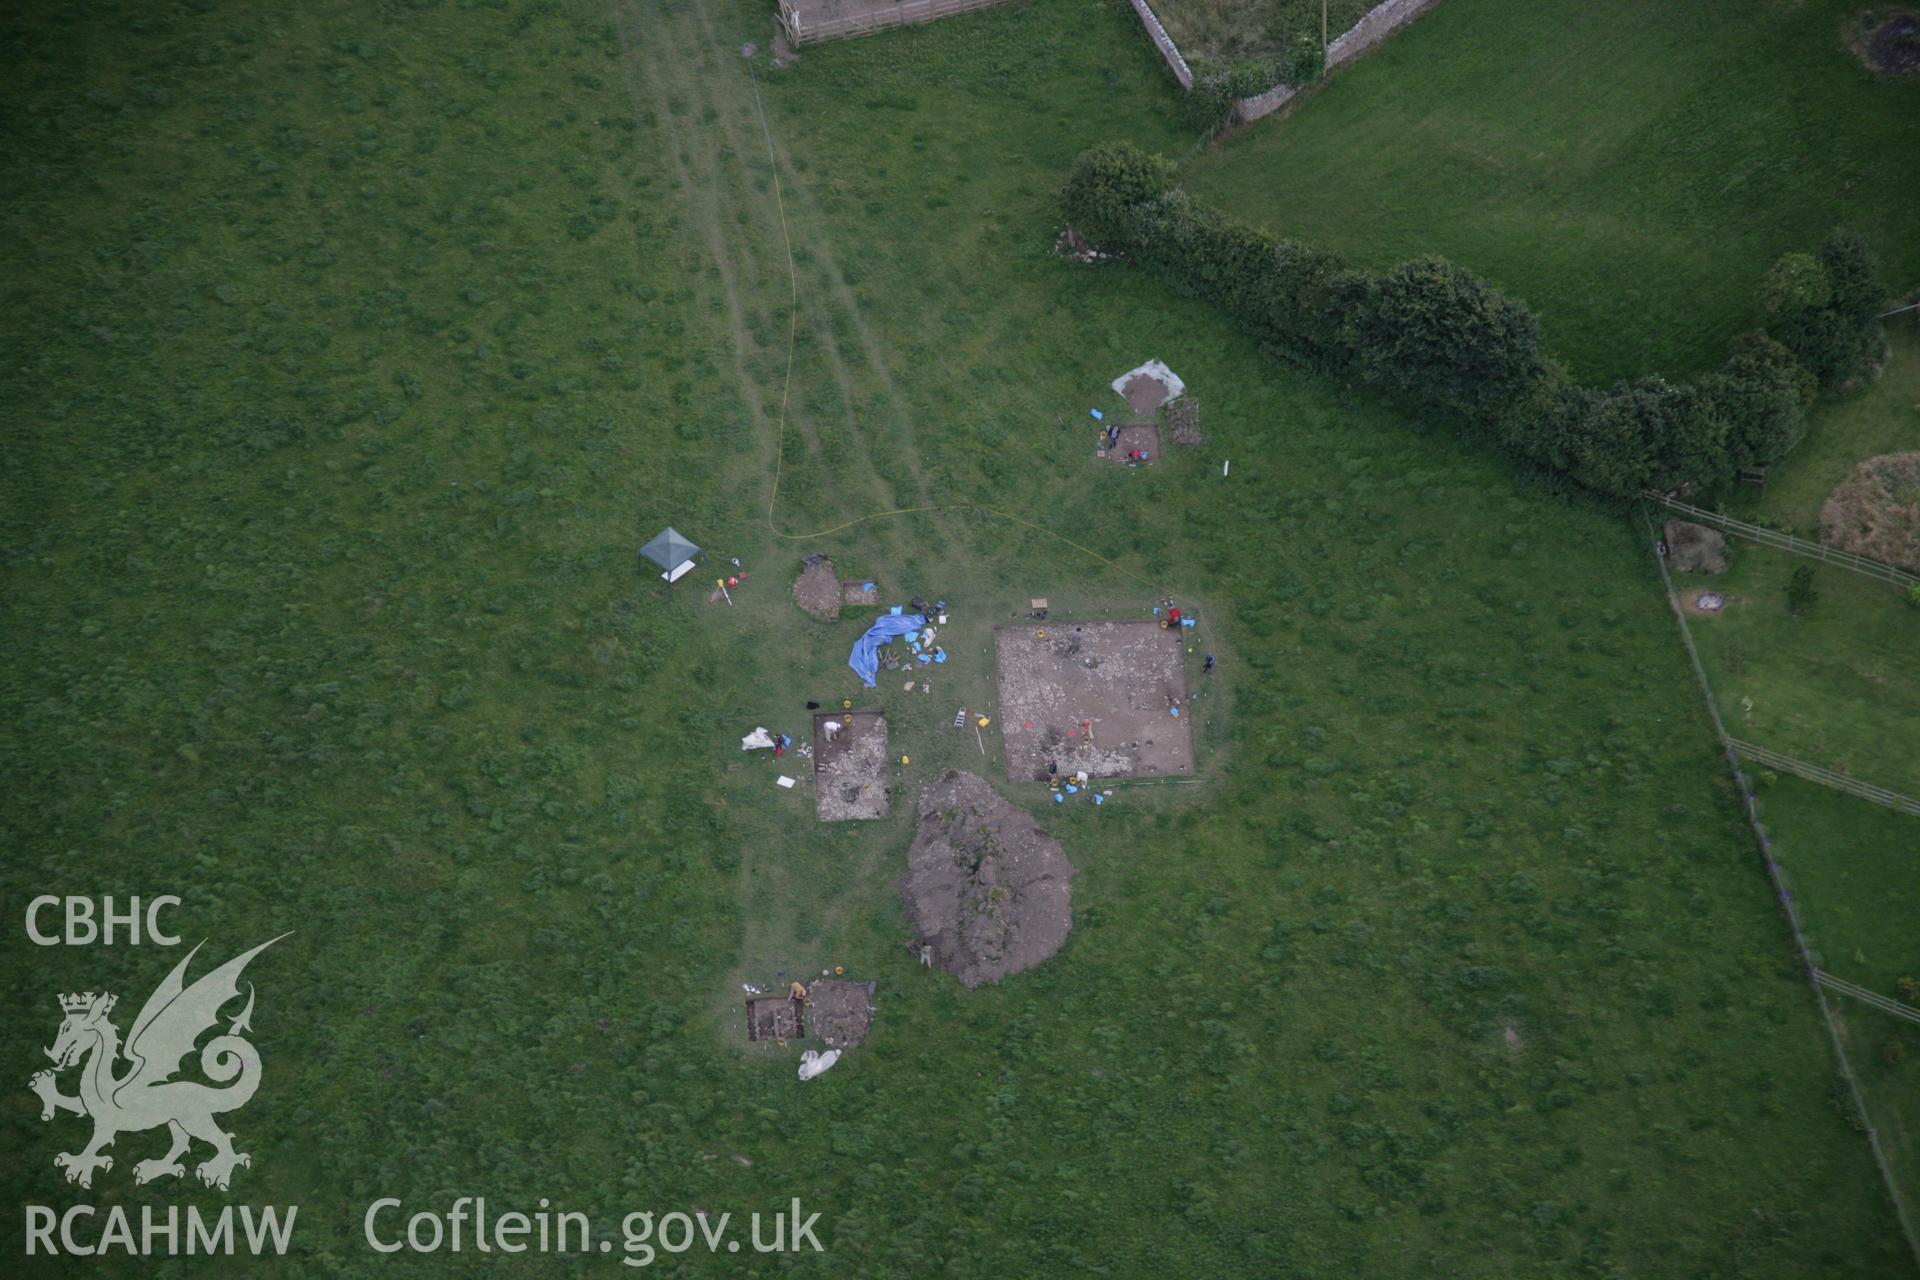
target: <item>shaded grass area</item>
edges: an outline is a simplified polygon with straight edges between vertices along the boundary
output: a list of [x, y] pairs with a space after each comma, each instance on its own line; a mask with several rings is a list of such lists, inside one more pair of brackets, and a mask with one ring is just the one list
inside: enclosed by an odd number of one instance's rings
[[1844, 23], [1860, 6], [1845, 0], [1816, 0], [1805, 5], [1578, 3], [1568, 0], [1449, 0], [1319, 91], [1288, 118], [1264, 122], [1188, 164], [1184, 179], [1193, 192], [1281, 235], [1343, 251], [1368, 267], [1435, 252], [1479, 273], [1538, 312], [1548, 347], [1586, 381], [1703, 370], [1719, 360], [1730, 337], [1754, 324], [1760, 275], [1784, 251], [1810, 248], [1836, 224], [1851, 224], [1869, 239], [1896, 291], [1920, 278], [1920, 173], [1893, 158], [1920, 149], [1920, 80], [1875, 80], [1844, 46]]
[[[235, 1124], [253, 1155], [247, 1198], [303, 1205], [296, 1254], [263, 1274], [370, 1274], [359, 1218], [372, 1196], [564, 1203], [609, 1224], [629, 1209], [817, 1207], [829, 1253], [793, 1259], [795, 1275], [1528, 1273], [1884, 1275], [1904, 1258], [1874, 1170], [1831, 1095], [1831, 1063], [1632, 536], [1619, 520], [1516, 489], [1504, 469], [1359, 397], [1279, 368], [1215, 316], [1121, 270], [1075, 270], [1050, 259], [1051, 193], [1072, 154], [1114, 133], [1170, 150], [1171, 92], [1124, 10], [1066, 1], [816, 49], [765, 86], [802, 291], [789, 430], [776, 440], [789, 314], [781, 222], [738, 43], [765, 33], [764, 5], [676, 2], [622, 10], [572, 3], [379, 14], [327, 2], [266, 19], [242, 7], [16, 15], [9, 228], [35, 267], [6, 277], [15, 434], [1, 478], [10, 662], [0, 680], [7, 892], [179, 892], [183, 927], [225, 949], [298, 927], [259, 967], [258, 1039], [273, 1075]], [[1056, 959], [1007, 985], [966, 994], [912, 962], [894, 889], [920, 771], [982, 758], [948, 718], [993, 696], [971, 641], [1032, 594], [1079, 612], [1142, 611], [1155, 584], [1196, 602], [1224, 659], [1197, 710], [1206, 781], [1040, 815], [1077, 864], [1075, 934]], [[908, 765], [889, 821], [823, 828], [736, 740], [757, 722], [794, 732], [807, 700], [880, 699]], [[860, 691], [843, 662], [858, 621], [809, 621], [785, 594], [803, 550], [949, 603], [959, 631], [935, 695]], [[739, 983], [838, 964], [881, 985], [874, 1035], [825, 1079], [799, 1088], [792, 1058], [742, 1043]], [[1095, 466], [1082, 422], [1117, 372], [1157, 354], [1204, 399], [1211, 447], [1137, 472]], [[144, 995], [168, 957], [126, 948], [52, 961], [10, 932], [2, 1020], [14, 1042], [46, 1042], [52, 982]], [[632, 549], [667, 521], [752, 573], [732, 608], [635, 572]], [[0, 1183], [15, 1201], [72, 1203], [48, 1161], [73, 1135], [44, 1127], [18, 1094]], [[830, 528], [886, 505], [991, 506], [895, 518], [788, 542], [765, 523], [775, 448], [786, 476], [780, 529]], [[419, 1274], [466, 1274], [463, 1256], [409, 1259]]]
[[1834, 488], [1850, 476], [1861, 461], [1886, 453], [1920, 450], [1920, 328], [1905, 319], [1889, 322], [1890, 357], [1880, 378], [1869, 387], [1839, 401], [1821, 405], [1811, 418], [1807, 437], [1787, 460], [1774, 469], [1763, 492], [1751, 485], [1737, 488], [1724, 508], [1729, 514], [1779, 527], [1816, 540], [1819, 536], [1821, 507]]
[[[1911, 923], [1920, 916], [1920, 890], [1913, 873], [1915, 856], [1920, 854], [1920, 820], [1787, 776], [1767, 785], [1760, 794], [1762, 814], [1822, 969], [1897, 1000], [1900, 977], [1920, 977], [1920, 945]], [[1829, 1001], [1883, 1148], [1910, 1200], [1920, 1192], [1920, 1027], [1830, 993]]]
[[[1729, 572], [1711, 577], [1676, 575], [1676, 587], [1689, 599], [1703, 589], [1725, 594], [1728, 604], [1719, 615], [1690, 614], [1688, 621], [1731, 735], [1912, 796], [1920, 796], [1920, 664], [1920, 611], [1907, 604], [1899, 591], [1873, 579], [1754, 544], [1729, 539]], [[1788, 580], [1803, 564], [1812, 568], [1817, 601], [1802, 617], [1788, 612]]]

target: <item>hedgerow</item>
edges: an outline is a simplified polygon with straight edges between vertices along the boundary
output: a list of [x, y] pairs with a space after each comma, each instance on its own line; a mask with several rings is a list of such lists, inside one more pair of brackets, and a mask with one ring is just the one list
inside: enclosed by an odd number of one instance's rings
[[1172, 164], [1122, 142], [1093, 146], [1078, 158], [1060, 195], [1068, 223], [1101, 248], [1121, 253], [1180, 293], [1216, 304], [1281, 353], [1332, 374], [1352, 376], [1503, 451], [1507, 456], [1607, 498], [1626, 499], [1650, 487], [1708, 489], [1731, 480], [1740, 469], [1775, 463], [1798, 443], [1815, 390], [1856, 375], [1877, 348], [1878, 281], [1857, 237], [1836, 232], [1816, 255], [1789, 255], [1770, 275], [1762, 296], [1771, 334], [1742, 335], [1719, 370], [1680, 384], [1649, 376], [1601, 390], [1576, 385], [1544, 354], [1537, 320], [1526, 306], [1442, 258], [1423, 258], [1375, 274], [1355, 269], [1334, 253], [1280, 239], [1200, 203], [1177, 187]]

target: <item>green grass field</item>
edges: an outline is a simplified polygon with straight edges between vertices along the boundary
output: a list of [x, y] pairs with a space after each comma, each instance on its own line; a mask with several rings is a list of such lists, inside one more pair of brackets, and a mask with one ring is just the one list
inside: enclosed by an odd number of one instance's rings
[[1837, 223], [1865, 234], [1895, 290], [1920, 284], [1920, 243], [1912, 212], [1920, 202], [1920, 173], [1897, 158], [1920, 150], [1920, 79], [1876, 81], [1844, 46], [1845, 22], [1863, 6], [1851, 2], [1646, 4], [1623, 0], [1449, 0], [1335, 78], [1285, 121], [1265, 121], [1188, 164], [1183, 180], [1195, 193], [1279, 234], [1343, 251], [1365, 266], [1436, 252], [1478, 272], [1537, 311], [1548, 347], [1585, 380], [1696, 372], [1719, 361], [1731, 336], [1754, 325], [1759, 277], [1782, 252], [1813, 247]]
[[[1781, 777], [1760, 790], [1760, 810], [1822, 969], [1896, 1000], [1900, 977], [1920, 977], [1920, 945], [1911, 924], [1920, 912], [1920, 887], [1912, 873], [1920, 841], [1913, 818], [1791, 777]], [[1885, 1150], [1904, 1186], [1920, 1186], [1920, 1029], [1873, 1009], [1830, 994], [1840, 1031]]]
[[[814, 1208], [828, 1252], [791, 1258], [791, 1275], [1890, 1275], [1911, 1262], [1878, 1173], [1837, 1092], [1832, 1057], [1633, 529], [1519, 486], [1497, 462], [1267, 358], [1217, 316], [1125, 271], [1054, 260], [1052, 192], [1080, 148], [1113, 135], [1176, 151], [1174, 91], [1124, 7], [1053, 0], [825, 48], [758, 82], [778, 154], [778, 192], [740, 43], [767, 38], [766, 6], [725, 0], [369, 8], [327, 1], [269, 13], [237, 4], [75, 9], [9, 16], [7, 382], [1, 747], [6, 901], [41, 893], [179, 893], [176, 927], [218, 959], [292, 928], [251, 970], [266, 1083], [232, 1125], [254, 1158], [229, 1195], [129, 1178], [158, 1135], [127, 1135], [91, 1192], [64, 1184], [50, 1161], [83, 1131], [13, 1090], [0, 1185], [13, 1203], [301, 1204], [294, 1253], [262, 1275], [472, 1274], [467, 1255], [376, 1257], [359, 1227], [375, 1196], [441, 1209], [460, 1194], [589, 1210], [607, 1235], [625, 1210]], [[985, 631], [1033, 594], [1070, 613], [1142, 616], [1159, 589], [1196, 606], [1222, 662], [1196, 706], [1205, 780], [1058, 811], [1018, 788], [1079, 868], [1068, 947], [1030, 975], [969, 993], [912, 961], [896, 889], [915, 790], [948, 764], [1000, 771], [949, 718], [993, 699]], [[799, 734], [806, 699], [885, 705], [902, 765], [891, 820], [827, 828], [735, 741], [757, 723]], [[953, 653], [932, 695], [861, 691], [844, 661], [857, 624], [810, 622], [786, 594], [802, 553], [954, 607]], [[742, 1042], [739, 985], [837, 965], [880, 984], [876, 1033], [826, 1078], [799, 1086], [793, 1056]], [[132, 1007], [175, 959], [151, 948], [36, 949], [13, 929], [1, 1012], [22, 1086], [57, 1024], [56, 990], [113, 989]], [[1086, 414], [1120, 370], [1163, 357], [1202, 400], [1209, 444], [1140, 472], [1094, 466]], [[635, 547], [667, 521], [751, 572], [731, 607], [635, 570]], [[788, 388], [788, 235], [800, 301]]]
[[[1717, 615], [1690, 615], [1688, 621], [1732, 736], [1913, 796], [1920, 796], [1920, 613], [1896, 589], [1874, 579], [1753, 544], [1732, 541], [1729, 572], [1711, 577], [1678, 575], [1675, 586], [1689, 599], [1702, 590], [1724, 593], [1728, 606]], [[1793, 617], [1787, 608], [1788, 579], [1802, 563], [1812, 566], [1818, 600], [1802, 617]]]

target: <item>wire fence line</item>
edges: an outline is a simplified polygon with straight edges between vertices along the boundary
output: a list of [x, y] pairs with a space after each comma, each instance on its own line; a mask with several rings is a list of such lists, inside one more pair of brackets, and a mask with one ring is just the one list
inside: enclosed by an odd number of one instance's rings
[[1655, 549], [1656, 534], [1645, 504], [1635, 506], [1647, 536], [1646, 546], [1653, 559], [1680, 630], [1685, 649], [1767, 871], [1828, 1034], [1841, 1077], [1845, 1080], [1858, 1118], [1895, 1209], [1899, 1225], [1916, 1262], [1920, 1262], [1920, 1237], [1848, 1057], [1816, 961], [1816, 953], [1808, 938], [1784, 872], [1773, 856], [1770, 835], [1761, 819], [1757, 799], [1726, 729], [1664, 559]]
[[1821, 970], [1815, 969], [1814, 978], [1817, 983], [1895, 1017], [1920, 1024], [1920, 1010]]
[[1729, 739], [1729, 743], [1740, 756], [1765, 767], [1784, 770], [1811, 781], [1864, 798], [1914, 816], [1920, 816], [1920, 800], [1741, 740]]
[[1713, 512], [1649, 490], [1643, 497], [1684, 515], [1695, 522], [1709, 525], [1773, 548], [1804, 556], [1904, 588], [1920, 585], [1920, 575], [1866, 557], [1832, 548], [1820, 543]]

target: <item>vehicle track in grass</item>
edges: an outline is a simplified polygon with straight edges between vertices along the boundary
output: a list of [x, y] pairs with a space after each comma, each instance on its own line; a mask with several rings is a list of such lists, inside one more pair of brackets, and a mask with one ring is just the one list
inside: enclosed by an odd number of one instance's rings
[[[839, 283], [825, 306], [802, 293], [785, 234], [769, 155], [765, 190], [753, 181], [752, 159], [767, 154], [751, 81], [736, 44], [722, 44], [702, 7], [616, 0], [613, 8], [634, 113], [657, 129], [700, 242], [717, 270], [737, 376], [757, 447], [739, 456], [735, 479], [739, 490], [772, 492], [786, 417], [791, 417], [819, 477], [832, 480], [837, 506], [846, 517], [898, 503], [875, 464], [874, 447], [897, 449], [917, 490], [926, 484], [910, 441], [900, 442], [905, 406], [871, 330], [822, 236], [808, 240], [808, 252], [827, 280]], [[756, 855], [752, 842], [744, 843], [735, 880], [741, 932], [731, 982], [748, 981], [831, 947], [862, 903], [854, 894], [836, 894], [814, 903], [799, 880], [810, 870]], [[798, 404], [783, 404], [776, 418], [749, 362], [755, 339], [748, 318], [757, 293], [777, 295], [782, 275], [791, 296], [767, 307], [777, 318], [786, 313], [789, 343], [807, 334], [846, 422], [837, 430], [815, 421]], [[849, 869], [853, 883], [869, 885], [884, 881], [885, 845], [875, 841]], [[718, 1030], [734, 1039], [738, 1009], [729, 985], [716, 1012]], [[882, 412], [862, 412], [859, 377], [867, 372], [882, 389]], [[834, 334], [836, 310], [860, 342], [855, 352], [844, 352]], [[800, 902], [807, 902], [813, 940], [803, 942], [795, 915]], [[790, 373], [796, 398], [805, 389], [804, 368]]]
[[[911, 430], [912, 420], [890, 370], [888, 358], [846, 280], [815, 203], [771, 145], [760, 119], [751, 69], [741, 55], [741, 42], [721, 37], [703, 5], [618, 0], [622, 35], [631, 77], [642, 78], [670, 142], [676, 174], [697, 198], [696, 214], [708, 251], [723, 272], [737, 353], [736, 364], [762, 444], [759, 457], [742, 460], [746, 480], [773, 492], [787, 459], [784, 422], [789, 416], [805, 442], [819, 489], [841, 495], [834, 505], [849, 513], [924, 502], [927, 485]], [[764, 292], [777, 296], [779, 275], [788, 276], [788, 301], [767, 306], [772, 315], [787, 312], [788, 370], [777, 410], [754, 382], [745, 355], [752, 337], [748, 316], [754, 288], [739, 264], [750, 262]], [[801, 289], [786, 220], [799, 219], [798, 234], [826, 294]], [[900, 494], [876, 461], [877, 450], [901, 461], [909, 490]], [[816, 387], [827, 397], [824, 422], [807, 393]], [[878, 407], [861, 393], [862, 384], [878, 387]], [[835, 331], [850, 333], [858, 341], [844, 342]], [[645, 39], [636, 19], [645, 13]], [[764, 155], [765, 180], [756, 181]]]
[[[758, 447], [738, 454], [741, 466], [757, 472], [760, 486], [771, 482], [765, 462], [767, 405], [748, 359], [754, 346], [752, 328], [748, 320], [747, 283], [741, 278], [755, 272], [755, 251], [761, 237], [728, 237], [720, 189], [726, 173], [713, 149], [710, 131], [686, 124], [705, 100], [698, 87], [701, 77], [688, 75], [688, 33], [674, 28], [663, 5], [614, 0], [612, 14], [621, 45], [623, 69], [634, 113], [642, 125], [654, 127], [664, 145], [669, 167], [706, 254], [718, 274], [733, 356], [734, 372]], [[823, 471], [832, 465], [822, 440], [803, 414], [795, 422], [810, 460]], [[645, 11], [644, 37], [637, 16]]]

